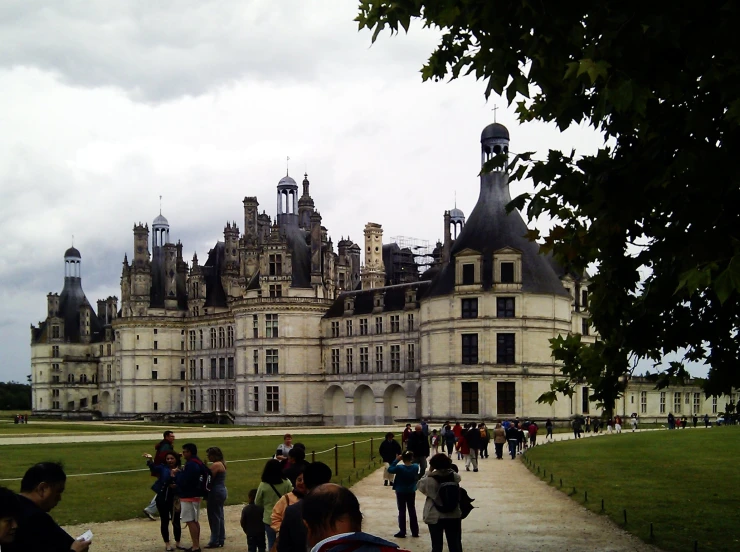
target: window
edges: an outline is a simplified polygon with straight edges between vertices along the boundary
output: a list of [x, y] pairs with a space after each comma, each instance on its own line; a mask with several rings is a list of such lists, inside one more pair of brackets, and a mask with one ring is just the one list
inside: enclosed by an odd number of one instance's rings
[[60, 395], [59, 389], [54, 389], [52, 392], [52, 396], [58, 398]]
[[53, 346], [52, 347], [52, 357], [56, 358], [60, 357], [60, 350], [59, 346], [55, 345]]
[[470, 365], [478, 363], [478, 334], [462, 334], [462, 364]]
[[226, 389], [226, 399], [227, 403], [226, 408], [230, 411], [234, 411], [236, 408], [236, 395], [234, 389]]
[[279, 388], [276, 386], [266, 386], [266, 412], [279, 412]]
[[407, 345], [407, 371], [415, 371], [415, 345], [412, 343]]
[[462, 382], [462, 414], [479, 414], [478, 389], [478, 382]]
[[235, 379], [235, 373], [234, 358], [232, 357], [228, 357], [227, 362], [227, 375], [228, 379]]
[[60, 327], [57, 325], [53, 325], [51, 329], [52, 329], [52, 336], [50, 336], [54, 339], [56, 339], [60, 338]]
[[226, 359], [224, 358], [219, 358], [219, 379], [223, 379], [222, 380], [226, 378]]
[[112, 380], [112, 368], [110, 364], [108, 364], [106, 370], [106, 378], [107, 382], [111, 382]]
[[400, 345], [391, 345], [391, 372], [400, 372], [401, 363], [400, 356]]
[[348, 336], [352, 336], [353, 334], [353, 321], [351, 320], [347, 320], [346, 323], [346, 335]]
[[195, 350], [196, 346], [196, 334], [195, 330], [190, 330], [189, 333], [189, 344], [190, 350]]
[[661, 391], [660, 396], [660, 408], [659, 412], [663, 415], [666, 411], [666, 393]]
[[515, 382], [497, 382], [497, 413], [499, 416], [504, 415], [512, 415], [516, 414], [515, 401], [516, 396], [515, 391]]
[[279, 368], [278, 349], [266, 349], [266, 374], [278, 374]]
[[588, 414], [589, 412], [589, 399], [590, 391], [589, 387], [582, 387], [582, 413], [584, 414]]
[[189, 362], [190, 380], [196, 380], [197, 373], [196, 370], [196, 359], [190, 359]]
[[186, 380], [186, 373], [183, 369], [181, 372], [180, 370], [180, 380]]
[[210, 328], [210, 347], [212, 348], [216, 348], [217, 344], [216, 337], [216, 329], [214, 328]]
[[153, 349], [157, 350], [158, 348], [158, 341], [154, 340], [156, 341], [153, 341]]
[[471, 285], [475, 283], [475, 265], [471, 263], [472, 264], [463, 264], [462, 269], [462, 285]]
[[646, 414], [647, 412], [647, 392], [643, 390], [640, 394], [640, 413], [642, 414]]
[[368, 373], [369, 358], [368, 347], [360, 347], [360, 373]]
[[400, 315], [391, 315], [390, 319], [391, 333], [398, 333], [400, 330]]
[[360, 320], [360, 335], [365, 336], [363, 335], [368, 335], [368, 320], [365, 318], [361, 319]]
[[202, 380], [204, 379], [204, 359], [200, 358], [202, 359], [199, 359], [199, 379]]
[[107, 356], [111, 356], [112, 352], [112, 346], [111, 344], [107, 344]]
[[153, 364], [156, 364], [154, 365], [158, 364], [158, 359], [159, 358], [155, 357], [153, 359]]
[[340, 356], [340, 351], [337, 347], [331, 350], [331, 374], [339, 374]]
[[508, 333], [497, 334], [497, 364], [515, 364], [515, 335]]
[[218, 344], [219, 348], [224, 348], [225, 346], [225, 331], [223, 327], [219, 327], [218, 330]]
[[695, 414], [699, 414], [700, 410], [701, 402], [700, 393], [694, 393], [693, 396], [693, 413]]
[[497, 318], [515, 318], [515, 299], [511, 297], [498, 297], [497, 300]]
[[584, 337], [589, 335], [589, 324], [588, 319], [584, 318], [581, 321], [581, 333]]
[[209, 392], [209, 396], [210, 410], [213, 411], [217, 411], [218, 407], [218, 390], [214, 389], [210, 389]]
[[86, 383], [88, 382], [88, 378], [86, 374], [82, 374], [80, 377], [80, 383]]
[[156, 335], [158, 334], [158, 329], [156, 328], [153, 329], [153, 334]]
[[254, 348], [253, 353], [253, 373], [258, 375], [259, 371], [259, 350]]
[[214, 380], [217, 379], [217, 360], [214, 358], [210, 360], [211, 365], [210, 368], [210, 379]]
[[279, 254], [269, 254], [269, 276], [282, 276], [282, 256]]
[[269, 297], [272, 298], [281, 298], [282, 296], [282, 286], [278, 284], [274, 284], [276, 285], [271, 284], [270, 286], [269, 284]]
[[339, 321], [332, 321], [331, 324], [331, 336], [334, 337], [339, 337]]
[[681, 392], [674, 393], [674, 413], [677, 414], [681, 413], [681, 394]]
[[461, 304], [461, 312], [462, 318], [467, 319], [472, 319], [478, 317], [478, 298], [469, 298], [467, 299], [462, 299]]
[[713, 397], [712, 400], [712, 413], [715, 414], [717, 413], [718, 407], [718, 403], [717, 405], [718, 400], [717, 397]]
[[407, 317], [407, 327], [408, 331], [413, 331], [415, 326], [414, 315], [415, 314], [408, 314]]
[[501, 283], [514, 283], [514, 262], [501, 262]]
[[154, 370], [153, 370], [151, 374], [151, 379], [153, 380], [157, 380], [158, 378], [158, 371]]
[[254, 386], [250, 388], [248, 400], [250, 411], [256, 412], [259, 411], [259, 386]]
[[204, 347], [204, 333], [203, 329], [200, 329], [199, 332], [199, 349], [203, 349]]
[[588, 293], [586, 290], [582, 290], [581, 293], [581, 306], [584, 310], [588, 309]]
[[382, 334], [383, 332], [383, 321], [382, 317], [376, 317], [375, 320], [375, 333], [378, 334]]
[[197, 408], [197, 392], [195, 389], [191, 389], [190, 391], [189, 389], [189, 407], [190, 411], [195, 411]]
[[258, 338], [258, 315], [253, 315], [253, 338]]
[[228, 326], [227, 331], [227, 346], [229, 347], [233, 347], [234, 345], [234, 330], [232, 326]]
[[353, 349], [350, 348], [346, 350], [346, 366], [347, 370], [346, 370], [349, 374], [353, 373]]
[[375, 346], [375, 360], [376, 372], [383, 372], [383, 346]]
[[[691, 405], [691, 394], [689, 393], [685, 393], [685, 404], [689, 405], [690, 403]], [[688, 411], [688, 408], [687, 409]]]
[[265, 338], [277, 338], [279, 334], [278, 329], [278, 314], [266, 314], [265, 317]]

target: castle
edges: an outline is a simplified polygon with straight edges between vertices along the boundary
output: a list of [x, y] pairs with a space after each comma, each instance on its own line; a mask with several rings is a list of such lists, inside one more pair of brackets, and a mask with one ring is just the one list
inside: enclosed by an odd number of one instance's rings
[[[349, 425], [389, 423], [410, 418], [465, 419], [520, 417], [566, 419], [574, 414], [596, 413], [587, 387], [580, 387], [575, 395], [550, 405], [535, 402], [561, 372], [550, 354], [549, 339], [561, 334], [580, 333], [585, 341], [593, 341], [588, 322], [588, 276], [567, 272], [525, 237], [527, 227], [518, 212], [505, 213], [510, 197], [507, 173], [498, 170], [481, 176], [479, 200], [467, 219], [458, 208], [443, 213], [444, 239], [431, 253], [429, 266], [418, 265], [416, 252], [397, 243], [384, 244], [381, 224], [365, 224], [363, 248], [349, 239], [339, 240], [336, 250], [310, 195], [308, 176], [303, 177], [301, 197], [296, 181], [286, 174], [277, 184], [277, 212], [274, 220], [260, 207], [256, 197], [244, 197], [243, 233], [235, 222], [226, 223], [223, 239], [210, 250], [203, 265], [195, 254], [189, 266], [183, 259], [181, 242], [171, 243], [169, 221], [160, 213], [150, 226], [139, 223], [133, 227], [133, 255], [123, 259], [120, 306], [116, 297], [99, 300], [94, 310], [81, 288], [81, 253], [73, 247], [65, 251], [64, 289], [47, 296], [48, 318], [31, 328], [33, 410], [39, 414], [68, 417], [209, 419], [257, 425], [306, 424]], [[667, 413], [717, 413], [717, 399], [705, 399], [698, 388], [656, 391], [647, 382], [629, 386], [618, 409], [624, 415], [663, 416]], [[481, 138], [481, 165], [496, 154], [508, 153], [509, 131], [495, 122], [484, 129]]]

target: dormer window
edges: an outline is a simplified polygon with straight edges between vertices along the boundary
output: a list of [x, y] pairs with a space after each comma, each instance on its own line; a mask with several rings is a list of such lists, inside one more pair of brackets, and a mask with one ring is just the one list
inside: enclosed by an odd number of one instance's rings
[[462, 285], [473, 285], [475, 282], [475, 265], [471, 263], [467, 263], [462, 265]]
[[514, 262], [501, 262], [501, 283], [514, 283]]
[[521, 289], [522, 281], [522, 256], [521, 251], [509, 247], [505, 247], [494, 252], [494, 284], [501, 290], [517, 291]]
[[455, 280], [457, 291], [476, 291], [480, 289], [482, 279], [481, 278], [482, 257], [480, 253], [471, 249], [466, 249], [455, 254]]
[[282, 255], [278, 254], [269, 254], [269, 276], [282, 276]]

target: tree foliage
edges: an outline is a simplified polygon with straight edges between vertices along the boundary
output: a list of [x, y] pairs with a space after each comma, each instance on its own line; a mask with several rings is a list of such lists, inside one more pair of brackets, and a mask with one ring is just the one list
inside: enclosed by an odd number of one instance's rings
[[[587, 381], [594, 389], [594, 397], [609, 408], [623, 388], [624, 377], [630, 374], [639, 358], [659, 361], [668, 353], [682, 352], [684, 360], [706, 361], [710, 368], [705, 391], [715, 395], [740, 386], [738, 329], [740, 281], [740, 165], [736, 157], [740, 147], [740, 34], [740, 8], [735, 1], [692, 2], [655, 0], [651, 2], [583, 0], [565, 2], [480, 0], [361, 0], [357, 19], [360, 28], [372, 29], [374, 42], [384, 29], [408, 31], [412, 19], [441, 31], [442, 38], [421, 71], [423, 80], [455, 79], [468, 74], [485, 82], [485, 96], [495, 93], [515, 103], [519, 122], [554, 122], [561, 130], [585, 121], [603, 133], [604, 142], [595, 154], [584, 156], [552, 150], [544, 160], [521, 159], [513, 178], [531, 178], [536, 186], [534, 194], [518, 196], [509, 207], [523, 209], [531, 219], [543, 213], [556, 222], [540, 247], [577, 272], [595, 263], [599, 268], [590, 285], [591, 322], [601, 336], [596, 348], [590, 351], [575, 337], [553, 339], [554, 356], [563, 362], [564, 379], [543, 400], [553, 401], [556, 392], [568, 392], [576, 382]], [[674, 362], [660, 375], [659, 386], [687, 375], [682, 363]]]
[[31, 410], [31, 386], [28, 384], [24, 384], [13, 382], [0, 382], [0, 410]]

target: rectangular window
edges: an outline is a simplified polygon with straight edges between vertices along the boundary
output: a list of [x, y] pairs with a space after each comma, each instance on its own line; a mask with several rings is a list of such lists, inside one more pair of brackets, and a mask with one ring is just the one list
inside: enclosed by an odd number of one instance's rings
[[462, 334], [462, 357], [461, 362], [466, 365], [477, 364], [478, 362], [478, 334]]
[[391, 345], [391, 352], [390, 350], [391, 358], [391, 372], [400, 372], [401, 363], [400, 354], [400, 345]]
[[154, 365], [158, 364], [158, 359], [159, 358], [155, 357], [153, 359], [153, 364], [156, 364]]
[[54, 339], [58, 339], [60, 336], [60, 326], [56, 325], [53, 325], [52, 328], [52, 338]]
[[340, 351], [337, 347], [331, 350], [331, 374], [339, 374], [340, 356]]
[[199, 332], [199, 346], [198, 348], [202, 350], [204, 347], [204, 333], [203, 329], [200, 329]]
[[584, 318], [581, 321], [581, 326], [582, 326], [581, 330], [581, 334], [584, 336], [588, 336], [589, 334], [589, 324], [588, 319]]
[[153, 347], [156, 351], [158, 348], [158, 341], [155, 340], [153, 343]]
[[693, 413], [695, 414], [699, 414], [700, 412], [701, 402], [700, 393], [694, 393], [693, 396]]
[[515, 334], [507, 333], [497, 334], [497, 364], [515, 364]]
[[56, 358], [60, 357], [60, 350], [59, 346], [55, 345], [53, 346], [52, 347], [52, 357]]
[[581, 306], [584, 310], [588, 309], [588, 293], [586, 290], [582, 290], [581, 293]]
[[209, 396], [210, 410], [213, 411], [217, 411], [218, 409], [218, 390], [214, 389], [210, 389], [209, 392]]
[[269, 276], [282, 276], [282, 256], [279, 254], [269, 254]]
[[476, 298], [461, 299], [461, 314], [462, 318], [467, 319], [473, 319], [478, 317], [478, 299]]
[[415, 325], [414, 314], [408, 314], [407, 317], [407, 327], [408, 331], [414, 331]]
[[400, 332], [400, 315], [391, 315], [390, 319], [391, 333], [396, 333]]
[[106, 370], [106, 376], [107, 382], [111, 382], [112, 380], [112, 366], [109, 364], [108, 363]]
[[334, 337], [339, 337], [339, 321], [332, 321], [331, 324], [331, 336]]
[[112, 346], [111, 344], [107, 344], [107, 356], [111, 356], [112, 352]]
[[375, 346], [375, 358], [376, 372], [383, 372], [383, 346]]
[[234, 345], [234, 329], [232, 326], [228, 326], [227, 331], [227, 346], [229, 347], [233, 347]]
[[186, 372], [184, 371], [180, 371], [180, 380], [186, 380]]
[[226, 394], [226, 400], [227, 402], [226, 407], [228, 411], [234, 411], [236, 408], [236, 394], [234, 389], [227, 389]]
[[269, 297], [272, 298], [281, 298], [282, 296], [282, 287], [283, 286], [275, 284], [277, 285], [270, 284], [272, 285], [269, 285]]
[[364, 336], [369, 334], [368, 333], [368, 320], [365, 318], [361, 319], [360, 320], [360, 335]]
[[689, 393], [685, 393], [685, 404], [687, 404], [687, 405], [691, 404], [691, 394]]
[[415, 344], [412, 343], [407, 345], [407, 370], [410, 372], [415, 370]]
[[278, 314], [265, 314], [265, 323], [265, 338], [276, 338], [279, 336], [278, 327]]
[[383, 332], [383, 321], [382, 317], [376, 317], [375, 320], [375, 333], [378, 334], [382, 334]]
[[189, 407], [190, 411], [195, 411], [197, 408], [197, 391], [194, 389], [190, 389], [189, 392]]
[[259, 386], [254, 386], [250, 388], [248, 401], [249, 403], [250, 411], [257, 412], [259, 411]]
[[659, 412], [663, 415], [666, 411], [666, 392], [661, 392], [660, 395], [660, 401], [659, 408], [660, 408]]
[[647, 412], [647, 392], [643, 390], [640, 394], [640, 413], [642, 414], [646, 414]]
[[590, 403], [589, 399], [590, 391], [589, 387], [582, 387], [582, 414], [589, 414], [589, 403]]
[[471, 285], [475, 283], [475, 264], [463, 264], [462, 269], [462, 285]]
[[199, 379], [201, 380], [205, 379], [204, 376], [204, 359], [200, 358], [202, 359], [199, 359]]
[[278, 349], [266, 349], [266, 374], [278, 374], [279, 363], [278, 356]]
[[227, 377], [230, 379], [235, 379], [235, 373], [234, 358], [232, 357], [228, 357], [227, 362]]
[[514, 283], [514, 262], [502, 262], [500, 266], [501, 270], [501, 283]]
[[718, 409], [718, 401], [717, 397], [713, 397], [712, 400], [712, 413], [715, 414], [717, 413]]
[[196, 359], [190, 359], [189, 362], [190, 380], [196, 380], [196, 374], [197, 376], [196, 367]]
[[681, 413], [681, 394], [681, 392], [674, 393], [674, 414], [678, 414]]
[[195, 350], [196, 348], [196, 334], [195, 330], [190, 330], [189, 333], [189, 344], [190, 350]]
[[219, 379], [223, 379], [222, 380], [226, 378], [226, 359], [224, 358], [219, 358]]
[[155, 402], [153, 404], [153, 410], [156, 411], [158, 410], [158, 404], [159, 403]]
[[217, 379], [217, 361], [214, 357], [213, 359], [210, 359], [210, 365], [211, 363], [210, 370], [210, 379], [214, 380]]
[[353, 321], [351, 320], [347, 320], [346, 323], [346, 335], [350, 338], [353, 334]]
[[497, 318], [515, 318], [515, 299], [511, 297], [498, 297], [497, 300]]
[[360, 373], [368, 373], [369, 363], [369, 358], [368, 347], [360, 347]]
[[280, 412], [279, 401], [279, 390], [278, 386], [266, 386], [266, 412]]
[[353, 349], [350, 348], [346, 350], [346, 369], [347, 373], [352, 374], [353, 372]]
[[497, 382], [497, 413], [499, 416], [504, 415], [514, 415], [516, 412], [515, 401], [516, 397], [515, 390], [515, 382]]
[[259, 350], [254, 348], [253, 353], [253, 373], [258, 375], [259, 371]]
[[258, 338], [258, 315], [253, 315], [253, 338]]
[[462, 414], [479, 414], [478, 382], [462, 382]]

